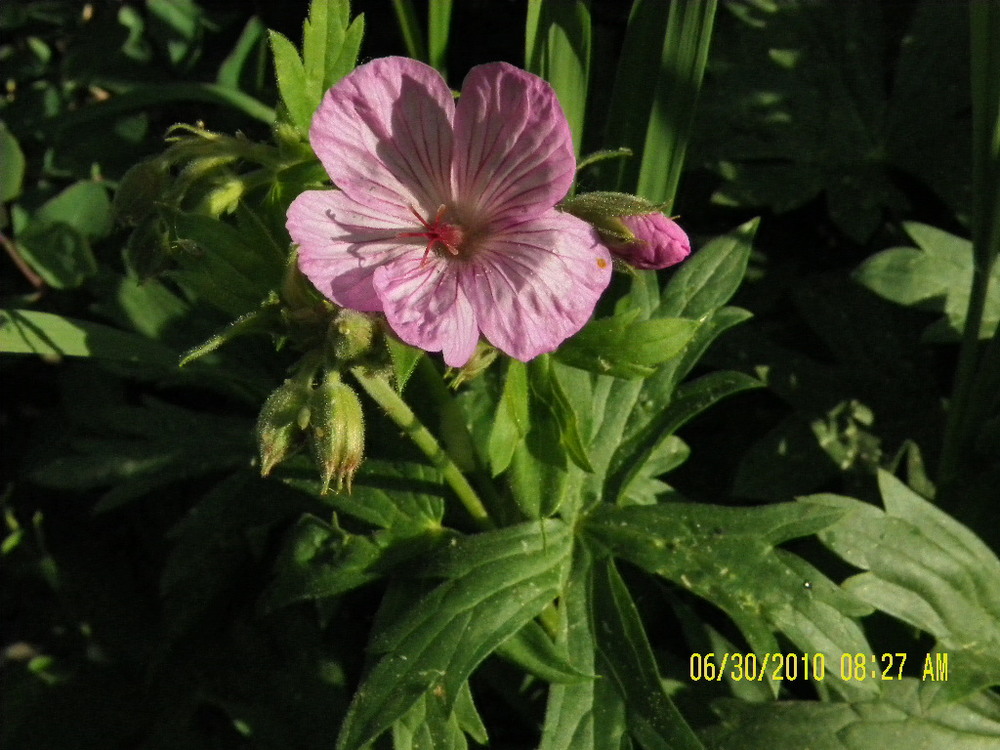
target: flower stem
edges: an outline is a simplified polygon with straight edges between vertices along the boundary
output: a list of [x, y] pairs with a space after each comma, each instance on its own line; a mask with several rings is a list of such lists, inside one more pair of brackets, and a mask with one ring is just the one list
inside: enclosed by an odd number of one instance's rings
[[351, 367], [351, 373], [372, 399], [376, 401], [393, 421], [402, 428], [415, 444], [442, 473], [444, 479], [452, 489], [475, 522], [482, 528], [492, 528], [493, 522], [476, 492], [451, 458], [430, 432], [417, 418], [410, 408], [385, 379], [367, 374], [362, 366]]

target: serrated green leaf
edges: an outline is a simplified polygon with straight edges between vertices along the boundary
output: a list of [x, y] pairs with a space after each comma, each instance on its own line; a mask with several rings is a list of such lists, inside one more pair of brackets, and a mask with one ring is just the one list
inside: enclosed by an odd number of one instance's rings
[[596, 563], [594, 578], [594, 624], [602, 673], [607, 675], [625, 700], [631, 733], [648, 750], [704, 750], [703, 746], [663, 688], [657, 665], [640, 617], [628, 589], [616, 569], [613, 560]]
[[[762, 654], [778, 647], [773, 632], [782, 631], [802, 652], [826, 654], [827, 670], [837, 670], [841, 653], [869, 652], [864, 633], [853, 619], [871, 611], [806, 562], [774, 548], [778, 543], [828, 528], [840, 518], [840, 509], [791, 503], [754, 508], [736, 508], [678, 503], [661, 503], [654, 506], [600, 507], [587, 522], [586, 531], [615, 555], [673, 581], [722, 608], [740, 628], [753, 650]], [[873, 683], [841, 681], [838, 676], [828, 684], [846, 696], [872, 696], [879, 688]]]
[[942, 685], [905, 678], [901, 681], [884, 683], [881, 696], [876, 700], [841, 703], [802, 701], [785, 701], [767, 704], [741, 702], [733, 700], [720, 701], [713, 705], [722, 720], [722, 725], [705, 731], [702, 735], [708, 750], [770, 750], [775, 747], [806, 748], [813, 750], [869, 750], [873, 748], [918, 748], [922, 750], [992, 750], [1000, 741], [1000, 699], [989, 693], [982, 693], [957, 704], [939, 702]]
[[618, 499], [622, 490], [634, 477], [643, 471], [644, 465], [658, 449], [659, 445], [688, 421], [722, 399], [740, 392], [762, 387], [763, 383], [755, 378], [737, 371], [721, 371], [710, 373], [677, 388], [673, 398], [665, 408], [648, 422], [643, 430], [628, 436], [620, 443], [611, 459], [609, 476], [607, 482], [607, 494]]
[[[571, 400], [556, 371], [557, 364], [544, 355], [528, 368], [531, 386], [538, 398], [548, 404], [558, 424], [561, 444], [570, 460], [585, 472], [593, 472], [584, 441], [584, 435], [589, 433], [584, 423], [585, 411], [590, 408], [589, 387], [586, 377], [578, 378], [577, 389]], [[567, 380], [571, 377], [566, 372]]]
[[864, 601], [935, 636], [941, 649], [949, 651], [953, 659], [963, 659], [967, 666], [949, 679], [943, 690], [955, 700], [981, 687], [1000, 684], [1000, 561], [977, 536], [886, 472], [878, 473], [886, 511], [850, 498], [819, 495], [815, 501], [846, 511], [842, 518], [819, 536], [824, 543], [850, 563], [866, 571], [846, 581], [844, 588]]
[[559, 593], [568, 567], [571, 537], [569, 529], [559, 521], [533, 522], [460, 539], [431, 568], [430, 572], [447, 578], [397, 621], [378, 633], [372, 645], [374, 652], [385, 654], [369, 673], [351, 705], [338, 739], [338, 749], [355, 750], [379, 736], [426, 694], [440, 695], [445, 707], [450, 709], [467, 677], [481, 661], [540, 612]]

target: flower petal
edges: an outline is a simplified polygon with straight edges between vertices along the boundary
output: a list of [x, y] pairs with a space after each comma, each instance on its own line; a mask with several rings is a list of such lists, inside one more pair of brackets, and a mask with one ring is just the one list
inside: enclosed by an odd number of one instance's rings
[[468, 361], [475, 351], [479, 336], [475, 315], [460, 282], [462, 270], [458, 264], [445, 259], [429, 257], [425, 260], [418, 256], [406, 256], [378, 268], [374, 275], [374, 285], [381, 299], [388, 323], [400, 338], [407, 343], [428, 351], [442, 351], [446, 364], [452, 367], [460, 367]]
[[551, 210], [546, 214], [491, 238], [472, 262], [478, 267], [471, 277], [463, 277], [464, 289], [472, 305], [480, 329], [490, 343], [515, 358], [524, 361], [557, 348], [561, 342], [578, 331], [588, 321], [601, 294], [610, 281], [612, 266], [610, 254], [589, 224], [570, 215]]
[[575, 160], [571, 133], [565, 116], [551, 86], [540, 78], [505, 63], [491, 63], [473, 68], [465, 80], [455, 115], [455, 148], [454, 173], [456, 196], [459, 206], [475, 215], [518, 222], [538, 216], [552, 207], [567, 194], [575, 173]]
[[377, 267], [407, 252], [416, 252], [418, 259], [423, 252], [411, 240], [399, 240], [400, 225], [394, 219], [355, 201], [341, 191], [305, 191], [294, 200], [287, 213], [287, 228], [294, 242], [299, 245], [298, 266], [324, 296], [344, 307], [362, 311], [382, 311], [382, 304], [372, 284], [372, 275]]
[[429, 214], [450, 200], [454, 102], [451, 92], [443, 78], [431, 67], [407, 57], [379, 58], [357, 68], [327, 92], [314, 118], [310, 132], [310, 142], [335, 185], [356, 201], [374, 207], [386, 203], [395, 206], [393, 213], [408, 211], [409, 205]]

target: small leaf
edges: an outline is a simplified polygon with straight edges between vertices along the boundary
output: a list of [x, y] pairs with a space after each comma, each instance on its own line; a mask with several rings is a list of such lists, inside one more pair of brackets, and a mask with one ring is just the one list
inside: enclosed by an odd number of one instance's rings
[[551, 640], [542, 627], [535, 622], [530, 622], [496, 649], [495, 654], [512, 662], [534, 676], [551, 683], [567, 683], [593, 679], [592, 675], [583, 674], [573, 667], [564, 651]]
[[288, 38], [276, 31], [268, 30], [269, 38], [273, 55], [279, 91], [283, 102], [293, 122], [303, 136], [307, 134], [316, 108], [320, 102], [314, 100], [307, 88], [303, 64], [294, 45]]

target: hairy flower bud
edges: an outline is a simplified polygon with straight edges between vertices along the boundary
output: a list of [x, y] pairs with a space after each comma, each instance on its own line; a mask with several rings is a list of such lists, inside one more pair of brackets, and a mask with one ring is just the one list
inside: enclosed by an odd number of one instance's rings
[[309, 392], [301, 382], [293, 379], [288, 379], [271, 393], [262, 407], [256, 426], [262, 476], [267, 476], [275, 466], [291, 454], [297, 446], [301, 431], [300, 422], [302, 412], [309, 407]]
[[336, 480], [336, 488], [339, 492], [345, 483], [349, 492], [353, 476], [363, 460], [364, 442], [364, 421], [361, 403], [353, 389], [342, 381], [337, 371], [329, 371], [311, 396], [310, 407], [311, 414], [309, 440], [315, 460], [322, 477], [322, 492], [326, 494], [332, 481]]
[[635, 238], [631, 241], [611, 240], [606, 243], [612, 253], [634, 267], [641, 269], [662, 269], [680, 262], [690, 254], [690, 243], [686, 233], [671, 219], [661, 213], [638, 215], [621, 217], [621, 222]]
[[363, 355], [371, 349], [373, 339], [376, 329], [376, 324], [373, 318], [368, 314], [348, 309], [341, 309], [336, 315], [331, 326], [330, 337], [332, 341], [335, 355], [341, 361], [350, 361]]
[[562, 210], [590, 222], [598, 231], [606, 245], [616, 257], [633, 267], [641, 269], [661, 269], [678, 263], [690, 254], [690, 242], [685, 232], [671, 219], [661, 212], [665, 207], [630, 194], [610, 192], [595, 192], [568, 198], [561, 206]]

